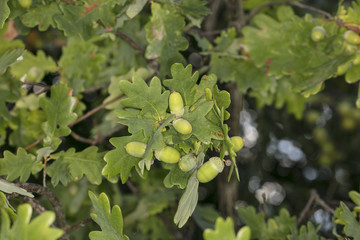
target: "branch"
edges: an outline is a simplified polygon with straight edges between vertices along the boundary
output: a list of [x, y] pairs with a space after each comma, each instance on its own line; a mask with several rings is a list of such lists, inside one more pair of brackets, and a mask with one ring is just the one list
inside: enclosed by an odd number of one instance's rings
[[91, 87], [84, 89], [85, 90], [81, 93], [90, 93], [100, 90], [104, 88], [107, 88], [108, 87], [110, 83], [106, 83], [101, 85]]
[[91, 145], [95, 145], [99, 142], [98, 141], [97, 139], [94, 140], [83, 137], [77, 134], [73, 131], [71, 131], [70, 135], [76, 140], [80, 142], [85, 143]]
[[[144, 55], [145, 52], [143, 48], [130, 36], [126, 33], [122, 31], [119, 29], [118, 28], [115, 32], [116, 36], [117, 36], [122, 39], [126, 42], [139, 53], [142, 55]], [[97, 23], [107, 30], [109, 31], [109, 30], [100, 19], [96, 21], [98, 22]], [[112, 30], [112, 26], [110, 29]]]
[[335, 210], [331, 208], [328, 204], [326, 204], [324, 200], [322, 200], [316, 191], [317, 190], [311, 190], [311, 194], [307, 203], [301, 213], [297, 221], [297, 225], [299, 225], [305, 217], [307, 213], [310, 209], [313, 202], [315, 202], [324, 209], [334, 215], [335, 214]]
[[[88, 112], [84, 115], [78, 119], [74, 122], [68, 125], [68, 127], [71, 127], [86, 119], [94, 114], [104, 108], [108, 105], [117, 101], [123, 97], [125, 95], [121, 95], [107, 102], [102, 104]], [[33, 147], [39, 144], [45, 137], [45, 136], [37, 140], [31, 144], [29, 145], [24, 148], [26, 150], [28, 150]]]
[[72, 0], [62, 0], [60, 1], [70, 5], [77, 5], [75, 4], [77, 3]]
[[91, 218], [88, 218], [84, 219], [78, 223], [75, 224], [67, 228], [65, 232], [67, 233], [65, 234], [69, 234], [74, 231], [81, 227], [83, 227], [88, 223], [92, 222], [92, 219]]
[[84, 115], [78, 119], [74, 122], [68, 125], [68, 127], [71, 127], [84, 120], [91, 116], [97, 112], [103, 109], [108, 105], [113, 103], [117, 101], [123, 97], [125, 96], [123, 94], [107, 102], [102, 104], [88, 112]]
[[299, 2], [283, 1], [273, 1], [275, 2], [271, 2], [265, 3], [256, 8], [253, 9], [245, 18], [244, 24], [250, 20], [252, 18], [260, 11], [264, 8], [269, 6], [276, 5], [289, 5], [304, 9], [314, 12], [318, 13], [330, 19], [331, 19], [334, 17], [330, 14], [322, 10]]
[[25, 150], [29, 150], [31, 148], [35, 146], [41, 142], [42, 142], [42, 141], [45, 137], [45, 136], [37, 140], [31, 144], [29, 145], [24, 148]]
[[56, 220], [55, 222], [58, 227], [64, 230], [66, 229], [66, 221], [64, 211], [60, 202], [54, 193], [49, 189], [40, 185], [32, 183], [17, 183], [16, 185], [30, 192], [39, 194], [45, 196], [50, 202], [56, 215]]

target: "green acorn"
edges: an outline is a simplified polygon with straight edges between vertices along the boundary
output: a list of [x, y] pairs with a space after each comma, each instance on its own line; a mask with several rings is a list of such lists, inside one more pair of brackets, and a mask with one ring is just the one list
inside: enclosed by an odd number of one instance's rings
[[181, 171], [186, 172], [187, 172], [195, 168], [196, 166], [196, 158], [193, 154], [189, 153], [191, 154], [187, 154], [183, 156], [182, 156], [178, 163], [178, 165]]
[[216, 177], [219, 173], [223, 171], [224, 167], [224, 164], [222, 160], [218, 157], [212, 157], [199, 168], [197, 172], [197, 179], [202, 183], [206, 183], [210, 181]]
[[181, 156], [178, 150], [169, 146], [167, 146], [162, 149], [158, 151], [155, 151], [155, 156], [157, 159], [166, 163], [171, 163], [169, 164], [177, 163], [179, 160]]
[[184, 113], [184, 106], [182, 96], [177, 92], [172, 92], [169, 97], [169, 107], [172, 114], [175, 114], [176, 117], [181, 117]]
[[336, 75], [342, 75], [346, 73], [351, 67], [352, 66], [352, 62], [348, 61], [350, 62], [347, 62], [338, 66], [337, 69]]
[[233, 145], [233, 148], [231, 148], [235, 151], [233, 152], [237, 152], [242, 149], [244, 145], [244, 141], [243, 138], [242, 138], [238, 136], [234, 136], [230, 138], [231, 141]]
[[21, 7], [25, 8], [29, 8], [32, 4], [32, 0], [18, 0], [19, 3]]
[[133, 141], [135, 142], [130, 142], [125, 146], [126, 152], [130, 155], [135, 157], [142, 158], [145, 152], [147, 145], [147, 144], [140, 142], [139, 142]]
[[358, 34], [351, 30], [346, 31], [343, 35], [344, 39], [348, 42], [352, 44], [358, 45], [359, 43], [360, 45], [360, 36]]
[[250, 240], [251, 234], [251, 230], [249, 226], [245, 226], [241, 228], [238, 232], [236, 236], [236, 240]]
[[325, 36], [326, 32], [324, 28], [321, 26], [316, 26], [312, 29], [311, 36], [312, 40], [315, 42], [321, 41]]
[[192, 131], [192, 126], [187, 120], [183, 119], [180, 118], [173, 121], [173, 125], [176, 131], [182, 134], [186, 135], [191, 133]]

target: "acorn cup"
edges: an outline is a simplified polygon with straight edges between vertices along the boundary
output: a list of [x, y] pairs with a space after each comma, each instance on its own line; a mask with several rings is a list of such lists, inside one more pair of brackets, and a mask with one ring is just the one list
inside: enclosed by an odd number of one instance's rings
[[193, 154], [189, 153], [181, 157], [181, 158], [178, 163], [179, 169], [184, 172], [187, 172], [195, 168], [196, 166], [196, 158]]

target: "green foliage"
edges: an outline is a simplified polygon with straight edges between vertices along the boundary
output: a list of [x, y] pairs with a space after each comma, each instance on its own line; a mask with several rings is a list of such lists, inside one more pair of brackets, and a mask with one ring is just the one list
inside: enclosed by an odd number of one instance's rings
[[90, 232], [89, 237], [92, 240], [99, 240], [103, 239], [116, 240], [128, 240], [129, 238], [123, 234], [123, 220], [122, 213], [120, 207], [116, 205], [110, 208], [110, 201], [105, 193], [101, 193], [98, 198], [93, 192], [89, 191], [89, 196], [91, 200], [94, 209], [94, 213], [91, 214], [91, 218], [100, 226], [102, 231], [94, 231]]
[[[335, 218], [335, 223], [339, 224], [344, 226], [343, 230], [346, 235], [352, 237], [356, 240], [360, 239], [360, 225], [356, 218], [355, 217], [360, 207], [359, 202], [360, 204], [360, 195], [359, 193], [355, 191], [351, 191], [349, 194], [352, 201], [355, 202], [356, 206], [352, 212], [342, 201], [339, 206], [336, 210], [336, 212], [334, 216]], [[334, 227], [334, 231], [336, 232], [335, 228], [336, 224]]]
[[179, 204], [178, 209], [174, 217], [174, 223], [180, 227], [180, 228], [184, 226], [188, 219], [192, 214], [195, 209], [196, 205], [198, 201], [198, 190], [199, 182], [196, 177], [196, 170], [191, 176], [188, 181], [187, 186], [184, 193], [181, 198]]
[[286, 209], [281, 209], [279, 215], [273, 218], [269, 218], [266, 222], [263, 213], [264, 212], [256, 213], [255, 208], [251, 207], [245, 208], [239, 208], [238, 211], [240, 217], [245, 223], [247, 225], [251, 228], [251, 237], [261, 239], [286, 239], [289, 234], [293, 233], [297, 230], [295, 226], [296, 218], [291, 216]]
[[34, 195], [28, 192], [24, 189], [17, 186], [9, 182], [5, 181], [4, 180], [0, 179], [0, 191], [4, 192], [9, 194], [16, 193], [33, 198], [34, 196]]
[[73, 122], [76, 118], [76, 114], [72, 112], [76, 102], [75, 98], [70, 96], [71, 94], [70, 90], [64, 84], [60, 84], [56, 86], [51, 88], [51, 95], [50, 99], [42, 98], [39, 103], [44, 112], [47, 120], [42, 126], [44, 133], [45, 131], [46, 137], [44, 140], [45, 145], [47, 146], [51, 145], [55, 150], [61, 141], [58, 138], [61, 136], [66, 136], [70, 134], [71, 130], [67, 125]]
[[22, 55], [23, 59], [13, 64], [11, 68], [11, 72], [15, 77], [20, 78], [25, 80], [23, 81], [35, 82], [39, 82], [43, 78], [45, 73], [52, 72], [56, 72], [57, 68], [56, 63], [50, 57], [46, 57], [44, 51], [38, 51], [36, 56], [29, 52], [26, 52]]
[[24, 50], [25, 49], [13, 49], [15, 50], [10, 50], [5, 52], [0, 55], [0, 74], [3, 74], [8, 66], [14, 62], [23, 54]]
[[[0, 28], [2, 28], [4, 24], [6, 19], [7, 19], [10, 14], [10, 10], [7, 4], [8, 0], [1, 0], [0, 5]], [[1, 70], [0, 72], [1, 74]]]
[[224, 219], [220, 217], [216, 220], [215, 226], [215, 230], [206, 229], [203, 234], [205, 240], [216, 240], [214, 239], [223, 240], [237, 240], [235, 236], [234, 227], [234, 226], [233, 222], [231, 218], [227, 218], [224, 222]]
[[80, 152], [75, 152], [75, 148], [71, 148], [66, 151], [62, 151], [56, 154], [50, 156], [50, 158], [55, 160], [47, 169], [47, 174], [51, 177], [51, 181], [54, 187], [61, 181], [62, 184], [66, 186], [71, 180], [79, 180], [85, 175], [90, 182], [97, 185], [101, 184], [102, 178], [101, 172], [98, 170], [103, 168], [104, 164], [103, 159], [103, 154], [97, 152], [97, 147], [90, 147]]
[[4, 151], [4, 157], [0, 159], [0, 175], [7, 175], [7, 180], [12, 181], [20, 177], [20, 181], [23, 182], [27, 181], [31, 174], [35, 174], [41, 170], [42, 166], [41, 162], [36, 161], [35, 156], [26, 152], [23, 148], [18, 148], [16, 155], [8, 151]]
[[55, 220], [55, 214], [49, 211], [45, 212], [31, 220], [32, 210], [31, 206], [28, 204], [24, 204], [19, 206], [17, 210], [17, 214], [16, 218], [11, 226], [11, 222], [9, 216], [4, 209], [1, 209], [1, 215], [0, 238], [5, 240], [9, 239], [14, 239], [33, 240], [37, 239], [52, 240], [58, 239], [63, 233], [63, 231], [59, 229], [50, 227], [50, 226]]
[[136, 166], [141, 159], [128, 154], [125, 149], [125, 145], [129, 142], [135, 141], [139, 141], [139, 142], [143, 141], [145, 137], [142, 131], [139, 132], [130, 136], [123, 137], [119, 137], [110, 139], [110, 143], [116, 148], [110, 151], [105, 154], [104, 159], [107, 163], [103, 169], [102, 172], [103, 175], [109, 178], [112, 178], [119, 174], [121, 179], [122, 183], [126, 182], [129, 176], [131, 169]]
[[179, 62], [184, 63], [184, 58], [178, 51], [185, 51], [188, 47], [188, 43], [187, 41], [178, 30], [183, 28], [185, 24], [184, 20], [174, 8], [167, 5], [161, 5], [157, 3], [153, 2], [151, 6], [152, 15], [150, 20], [145, 27], [146, 31], [146, 37], [149, 44], [146, 49], [146, 54], [145, 54], [148, 59], [156, 59], [158, 58], [161, 65], [161, 75], [168, 73], [168, 70], [173, 63]]

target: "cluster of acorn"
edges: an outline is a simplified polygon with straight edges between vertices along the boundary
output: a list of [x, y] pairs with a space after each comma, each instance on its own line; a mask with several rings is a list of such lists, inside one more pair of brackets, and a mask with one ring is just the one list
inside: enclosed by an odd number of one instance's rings
[[[350, 54], [355, 54], [353, 58], [349, 61], [345, 63], [338, 66], [336, 74], [338, 75], [342, 75], [346, 73], [352, 66], [353, 65], [360, 65], [360, 50], [358, 50], [358, 45], [360, 45], [360, 35], [355, 32], [351, 30], [347, 30], [343, 35], [345, 42], [346, 51]], [[315, 26], [312, 30], [311, 34], [311, 38], [314, 42], [318, 42], [324, 39], [326, 35], [326, 33], [325, 29], [321, 26]]]
[[[166, 163], [173, 164], [178, 163], [179, 169], [187, 173], [197, 167], [197, 163], [195, 154], [191, 153], [182, 156], [178, 150], [170, 146], [166, 146], [159, 151], [155, 151], [155, 158]], [[172, 124], [175, 130], [179, 133], [185, 135], [192, 133], [192, 125], [186, 120], [182, 118], [184, 111], [184, 105], [182, 97], [179, 92], [172, 92], [169, 97], [169, 106], [171, 114], [175, 114], [176, 118]], [[224, 161], [217, 157], [212, 157], [199, 168], [197, 172], [197, 178], [200, 182], [205, 183], [210, 181], [216, 177], [219, 173], [223, 171], [224, 165]], [[134, 141], [128, 143], [125, 147], [126, 152], [130, 155], [135, 157], [142, 158], [144, 155], [146, 150], [147, 144], [140, 142]], [[230, 138], [233, 144], [233, 149], [236, 153], [243, 147], [244, 143], [243, 139], [238, 136]]]

